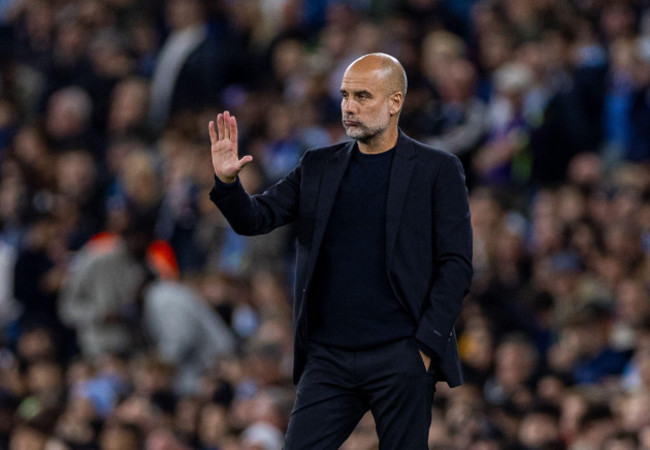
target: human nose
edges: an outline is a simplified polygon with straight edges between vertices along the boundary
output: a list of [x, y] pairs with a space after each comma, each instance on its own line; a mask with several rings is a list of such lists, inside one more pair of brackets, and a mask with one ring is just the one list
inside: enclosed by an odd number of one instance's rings
[[344, 98], [342, 101], [341, 107], [343, 112], [346, 113], [354, 113], [356, 109], [356, 105], [354, 101], [352, 99], [348, 98]]

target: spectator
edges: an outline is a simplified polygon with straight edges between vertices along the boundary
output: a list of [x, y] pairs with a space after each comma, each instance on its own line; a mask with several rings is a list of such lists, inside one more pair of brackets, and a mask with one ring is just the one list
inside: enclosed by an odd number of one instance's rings
[[576, 383], [594, 383], [602, 381], [610, 376], [620, 375], [626, 363], [631, 356], [629, 351], [619, 351], [612, 348], [609, 341], [610, 333], [610, 325], [608, 313], [602, 306], [592, 304], [585, 307], [565, 328], [564, 334], [552, 352], [550, 361], [556, 370], [565, 370], [569, 367], [569, 372]]
[[49, 98], [45, 125], [48, 138], [53, 149], [61, 150], [75, 148], [92, 148], [96, 155], [99, 149], [93, 148], [92, 144], [94, 139], [90, 129], [90, 120], [93, 110], [92, 98], [80, 87], [67, 87], [57, 91]]
[[569, 445], [568, 449], [593, 448], [600, 448], [608, 437], [616, 430], [615, 419], [608, 405], [593, 405], [589, 406], [580, 418], [578, 428], [578, 433], [575, 440]]
[[552, 406], [546, 405], [540, 405], [531, 409], [523, 418], [519, 430], [519, 442], [523, 448], [561, 448], [561, 443], [559, 427], [559, 409]]
[[228, 422], [228, 408], [224, 405], [213, 403], [208, 403], [202, 407], [199, 417], [198, 432], [198, 438], [201, 445], [200, 448], [205, 449], [219, 448], [230, 436]]
[[103, 428], [99, 440], [99, 448], [102, 450], [136, 450], [142, 448], [142, 439], [140, 431], [135, 426], [118, 422], [112, 423], [108, 422]]
[[632, 433], [619, 432], [606, 439], [602, 446], [603, 450], [631, 450], [639, 448], [639, 443], [638, 439], [636, 435]]
[[494, 82], [496, 93], [489, 106], [490, 112], [490, 120], [487, 141], [477, 152], [473, 161], [475, 170], [479, 175], [482, 182], [490, 185], [517, 184], [526, 184], [529, 168], [525, 165], [527, 156], [529, 139], [530, 127], [524, 114], [524, 100], [533, 83], [533, 75], [531, 71], [526, 65], [519, 63], [507, 63], [500, 67], [494, 74]]
[[234, 52], [233, 43], [226, 40], [227, 35], [222, 27], [212, 31], [205, 20], [204, 6], [200, 0], [169, 0], [166, 5], [165, 17], [171, 31], [159, 53], [152, 79], [150, 114], [150, 125], [156, 130], [160, 130], [166, 123], [170, 114], [189, 109], [199, 109], [218, 102], [218, 92], [227, 82], [227, 70], [234, 60], [230, 52]]
[[500, 405], [511, 402], [524, 409], [530, 406], [532, 399], [531, 384], [538, 361], [535, 349], [526, 339], [516, 335], [512, 335], [503, 340], [497, 347], [495, 353], [495, 367], [494, 376], [486, 382], [485, 395], [487, 401], [493, 404]]
[[149, 87], [146, 81], [140, 78], [134, 77], [128, 77], [119, 82], [112, 91], [110, 104], [108, 108], [107, 119], [105, 126], [109, 134], [113, 136], [128, 136], [133, 134], [142, 138], [148, 137], [148, 130], [146, 121], [149, 101]]
[[138, 322], [140, 316], [139, 293], [144, 282], [151, 273], [145, 262], [146, 251], [153, 238], [153, 226], [151, 214], [136, 212], [129, 219], [128, 227], [123, 233], [124, 241], [113, 250], [80, 264], [66, 288], [62, 293], [60, 313], [65, 322], [77, 330], [81, 352], [87, 356], [97, 356], [109, 353], [118, 353], [133, 352], [138, 342], [133, 324]]
[[18, 319], [18, 326], [24, 330], [29, 328], [44, 327], [50, 330], [55, 336], [55, 341], [60, 343], [62, 354], [69, 354], [73, 341], [68, 331], [59, 320], [57, 313], [57, 298], [65, 276], [66, 270], [65, 266], [67, 257], [66, 244], [63, 239], [61, 222], [51, 214], [45, 213], [35, 220], [27, 236], [25, 246], [18, 254], [14, 268], [13, 295], [22, 308], [22, 312]]

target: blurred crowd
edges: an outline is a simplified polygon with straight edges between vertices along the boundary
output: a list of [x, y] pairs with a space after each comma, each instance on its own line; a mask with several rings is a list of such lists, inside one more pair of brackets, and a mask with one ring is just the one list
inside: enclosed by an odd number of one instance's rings
[[[466, 384], [453, 390], [438, 382], [430, 439], [430, 449], [650, 450], [650, 1], [639, 0], [0, 0], [0, 450], [280, 449], [295, 393], [290, 381], [292, 351], [291, 290], [293, 267], [292, 228], [249, 239], [234, 234], [207, 196], [213, 183], [207, 123], [226, 108], [238, 117], [241, 150], [255, 158], [240, 177], [249, 192], [260, 192], [291, 169], [306, 149], [345, 139], [340, 120], [339, 80], [348, 64], [365, 53], [381, 50], [398, 58], [406, 68], [410, 83], [400, 125], [409, 135], [460, 157], [466, 171], [474, 233], [474, 282], [457, 326]], [[349, 450], [375, 449], [377, 442], [371, 414], [366, 416], [343, 447]]]

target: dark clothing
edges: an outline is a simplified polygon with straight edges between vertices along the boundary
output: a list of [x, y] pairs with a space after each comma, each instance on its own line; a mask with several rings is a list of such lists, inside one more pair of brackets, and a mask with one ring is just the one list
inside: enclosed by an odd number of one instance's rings
[[19, 255], [16, 262], [14, 272], [14, 297], [23, 307], [23, 312], [20, 321], [23, 326], [27, 328], [38, 326], [55, 327], [61, 326], [58, 320], [56, 304], [57, 298], [57, 292], [44, 289], [44, 280], [50, 270], [54, 269], [54, 263], [44, 250], [25, 249]]
[[416, 323], [400, 303], [391, 289], [385, 265], [385, 223], [388, 183], [394, 150], [378, 154], [367, 155], [355, 150], [339, 188], [325, 232], [309, 295], [309, 316], [308, 321], [309, 339], [322, 344], [350, 350], [369, 348], [414, 335]]
[[374, 416], [382, 449], [428, 449], [427, 440], [431, 417], [432, 402], [436, 380], [434, 372], [426, 371], [415, 341], [411, 339], [404, 339], [369, 350], [363, 351], [345, 350], [310, 342], [306, 367], [298, 386], [297, 397], [288, 427], [285, 449], [337, 449], [344, 442], [366, 411], [370, 410]]
[[45, 250], [28, 248], [19, 253], [15, 266], [13, 282], [15, 299], [22, 307], [22, 312], [17, 322], [20, 333], [36, 328], [44, 328], [48, 330], [56, 344], [58, 357], [65, 359], [72, 357], [78, 351], [74, 332], [63, 324], [59, 317], [57, 309], [58, 290], [46, 289], [46, 279], [51, 270], [55, 270], [55, 264]]
[[232, 79], [239, 67], [236, 63], [241, 46], [228, 26], [223, 23], [209, 27], [207, 36], [195, 50], [187, 57], [175, 82], [170, 107], [170, 115], [189, 110], [196, 111], [217, 104], [221, 102], [220, 94], [225, 85]]
[[632, 356], [632, 351], [628, 350], [622, 351], [604, 347], [598, 355], [578, 361], [571, 373], [573, 380], [578, 384], [592, 384], [601, 382], [605, 377], [620, 376]]
[[[210, 195], [238, 234], [260, 234], [297, 220], [297, 258], [294, 309], [294, 382], [299, 384], [285, 442], [285, 450], [339, 448], [367, 410], [373, 412], [381, 449], [426, 449], [435, 381], [444, 380], [452, 387], [462, 382], [454, 324], [471, 279], [471, 227], [463, 170], [457, 158], [414, 141], [400, 132], [396, 148], [388, 153], [368, 157], [359, 154], [354, 141], [307, 152], [296, 169], [261, 195], [249, 196], [238, 181], [228, 186], [218, 181]], [[419, 351], [419, 347], [432, 357], [428, 372]]]
[[572, 158], [582, 152], [596, 151], [603, 139], [602, 115], [604, 108], [604, 93], [607, 89], [607, 67], [578, 67], [571, 77], [559, 83], [561, 87], [552, 95], [544, 109], [542, 124], [531, 132], [532, 166], [532, 180], [539, 185], [552, 185], [565, 180], [568, 166]]
[[[385, 265], [387, 278], [393, 294], [417, 325], [413, 336], [435, 359], [438, 379], [454, 387], [462, 383], [462, 378], [454, 327], [464, 296], [468, 291], [472, 274], [472, 245], [469, 209], [463, 169], [456, 157], [417, 142], [400, 132], [390, 173], [386, 203]], [[248, 235], [267, 233], [277, 227], [297, 221], [297, 252], [294, 309], [294, 382], [298, 382], [306, 364], [308, 335], [307, 322], [310, 286], [314, 278], [314, 272], [337, 193], [355, 147], [354, 141], [306, 152], [298, 166], [284, 178], [260, 195], [251, 196], [245, 192], [239, 181], [229, 185], [218, 182], [209, 195], [237, 233]]]

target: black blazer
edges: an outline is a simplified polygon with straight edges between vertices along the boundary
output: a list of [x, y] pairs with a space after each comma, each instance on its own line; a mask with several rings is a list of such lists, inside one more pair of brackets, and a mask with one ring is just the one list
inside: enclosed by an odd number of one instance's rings
[[[386, 217], [386, 265], [388, 278], [397, 298], [417, 322], [416, 339], [434, 352], [440, 379], [453, 387], [463, 383], [454, 327], [464, 297], [469, 290], [472, 274], [472, 236], [465, 179], [461, 164], [455, 156], [429, 147], [410, 138], [400, 131], [389, 182]], [[281, 225], [297, 221], [297, 252], [294, 306], [294, 383], [298, 382], [306, 361], [307, 325], [307, 296], [319, 250], [336, 194], [356, 143], [352, 141], [306, 152], [297, 168], [262, 194], [249, 196], [238, 181], [229, 186], [218, 181], [209, 196], [220, 209], [236, 232], [245, 236], [266, 233]]]

